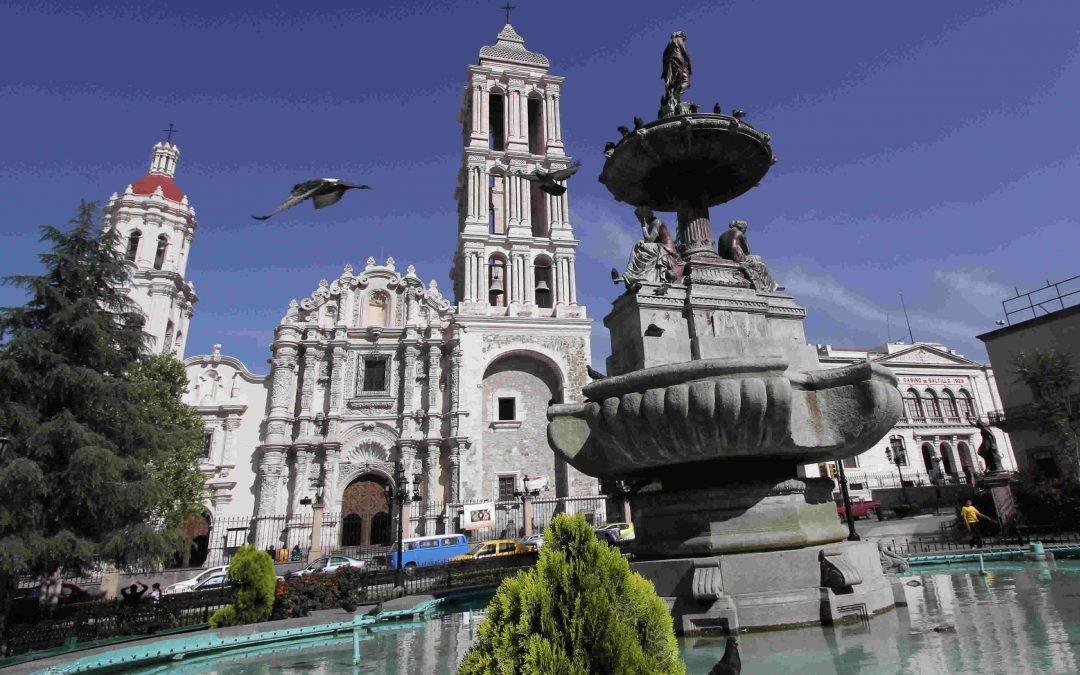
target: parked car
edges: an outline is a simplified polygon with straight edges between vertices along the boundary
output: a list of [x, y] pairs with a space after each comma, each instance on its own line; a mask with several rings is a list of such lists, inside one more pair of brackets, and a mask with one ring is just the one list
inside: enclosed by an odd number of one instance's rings
[[[861, 518], [871, 518], [876, 517], [880, 509], [880, 505], [877, 501], [873, 500], [854, 499], [851, 504], [852, 510], [852, 517], [856, 519]], [[839, 517], [846, 518], [846, 511], [845, 507], [842, 503], [837, 506], [837, 513]]]
[[201, 572], [192, 578], [172, 584], [164, 589], [164, 594], [171, 594], [193, 590], [209, 578], [219, 574], [224, 575], [228, 568], [228, 565], [209, 568]]
[[[447, 534], [445, 535], [434, 535], [405, 539], [402, 543], [402, 567], [410, 571], [418, 566], [446, 563], [455, 557], [466, 553], [469, 549], [466, 537], [462, 534]], [[384, 558], [382, 562], [388, 569], [396, 569], [398, 565], [398, 557], [396, 544], [391, 546], [390, 551]]]
[[610, 523], [597, 529], [600, 530], [615, 532], [619, 541], [629, 541], [635, 538], [634, 528], [631, 523], [619, 522]]
[[225, 572], [220, 572], [222, 573], [215, 574], [206, 578], [191, 590], [204, 590], [227, 584], [227, 576]]
[[314, 561], [307, 566], [286, 576], [302, 576], [314, 573], [331, 573], [342, 567], [351, 567], [361, 569], [367, 568], [367, 561], [342, 555], [331, 555], [322, 557]]
[[543, 546], [544, 540], [542, 534], [535, 534], [523, 538], [520, 540], [523, 545], [529, 546], [537, 550], [538, 550]]
[[513, 539], [499, 539], [497, 540], [488, 540], [476, 543], [464, 554], [456, 556], [450, 560], [455, 562], [525, 554], [534, 552], [536, 548]]

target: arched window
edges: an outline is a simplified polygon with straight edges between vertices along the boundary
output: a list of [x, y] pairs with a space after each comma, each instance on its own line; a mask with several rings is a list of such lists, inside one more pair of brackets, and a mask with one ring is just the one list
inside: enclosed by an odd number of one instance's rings
[[489, 149], [499, 151], [506, 150], [505, 119], [505, 110], [504, 97], [501, 91], [493, 90], [489, 95]]
[[505, 234], [507, 230], [507, 219], [508, 211], [506, 201], [506, 185], [505, 176], [499, 171], [492, 171], [489, 175], [489, 234]]
[[529, 96], [527, 105], [529, 144], [529, 152], [536, 155], [543, 154], [545, 141], [544, 136], [544, 127], [542, 114], [543, 106], [543, 101], [539, 96], [534, 94]]
[[547, 206], [548, 202], [546, 194], [540, 189], [538, 183], [530, 183], [531, 228], [533, 237], [545, 237], [550, 236], [549, 229], [549, 216]]
[[374, 292], [368, 297], [367, 308], [366, 325], [371, 326], [384, 326], [389, 325], [387, 321], [389, 314], [389, 299], [386, 293], [382, 292]]
[[182, 344], [183, 336], [182, 331], [177, 331], [175, 339], [173, 343], [173, 352], [178, 353]]
[[960, 389], [959, 393], [959, 397], [957, 401], [960, 411], [960, 415], [965, 419], [973, 419], [977, 414], [977, 412], [974, 401], [970, 393], [965, 389]]
[[942, 469], [947, 474], [953, 476], [957, 474], [953, 461], [951, 451], [951, 447], [948, 443], [942, 442], [939, 447]]
[[904, 396], [904, 401], [906, 414], [909, 419], [919, 419], [924, 418], [924, 413], [920, 401], [918, 392], [913, 389], [909, 389]]
[[172, 348], [175, 328], [173, 323], [170, 319], [167, 323], [166, 330], [162, 346], [162, 353], [168, 353]]
[[137, 257], [138, 249], [142, 234], [140, 230], [137, 229], [132, 231], [128, 238], [127, 248], [125, 256], [128, 261], [135, 261]]
[[946, 389], [942, 398], [941, 399], [942, 408], [945, 416], [951, 418], [956, 418], [958, 414], [957, 402], [953, 394], [950, 390]]
[[161, 234], [158, 238], [156, 253], [153, 267], [157, 270], [161, 270], [163, 266], [168, 246], [168, 238], [165, 234]]
[[535, 290], [535, 302], [538, 307], [543, 308], [553, 308], [553, 297], [552, 274], [551, 260], [546, 256], [541, 256], [536, 259], [534, 266]]
[[933, 475], [935, 471], [934, 460], [935, 458], [933, 445], [929, 443], [923, 443], [921, 449], [923, 457], [924, 467], [928, 474]]
[[939, 401], [935, 393], [928, 388], [923, 395], [924, 410], [928, 418], [941, 418], [941, 410]]
[[507, 302], [507, 296], [509, 289], [506, 272], [507, 268], [505, 258], [495, 255], [489, 259], [488, 272], [489, 304], [493, 306], [506, 306]]

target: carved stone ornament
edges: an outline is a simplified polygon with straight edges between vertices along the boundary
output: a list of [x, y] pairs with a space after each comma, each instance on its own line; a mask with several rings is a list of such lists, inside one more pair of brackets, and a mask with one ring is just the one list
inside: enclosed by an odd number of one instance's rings
[[821, 566], [822, 585], [837, 591], [862, 583], [861, 574], [855, 564], [844, 556], [843, 551], [832, 549], [821, 550], [819, 557]]

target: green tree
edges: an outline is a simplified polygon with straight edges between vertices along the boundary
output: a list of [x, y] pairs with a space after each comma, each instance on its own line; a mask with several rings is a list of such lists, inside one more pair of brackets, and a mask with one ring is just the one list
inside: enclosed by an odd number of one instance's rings
[[162, 443], [148, 460], [152, 472], [165, 489], [165, 497], [155, 509], [155, 520], [169, 527], [180, 526], [185, 516], [202, 514], [206, 494], [205, 479], [199, 468], [203, 453], [204, 427], [200, 417], [190, 406], [182, 402], [181, 398], [188, 385], [185, 367], [173, 354], [156, 354], [142, 361], [133, 368], [130, 378], [134, 384], [140, 411], [144, 414], [143, 421], [158, 428], [171, 429], [170, 433], [161, 438]]
[[1072, 356], [1066, 351], [1036, 349], [1029, 352], [1021, 352], [1015, 356], [1012, 363], [1014, 372], [1031, 390], [1033, 398], [1031, 410], [1033, 420], [1041, 432], [1054, 439], [1060, 450], [1067, 454], [1072, 464], [1072, 480], [1080, 479], [1080, 395], [1075, 390], [1077, 375]]
[[671, 615], [649, 581], [630, 570], [628, 563], [618, 550], [598, 540], [582, 515], [559, 515], [545, 533], [545, 540], [536, 567], [504, 580], [489, 605], [486, 618], [479, 628], [479, 639], [466, 656], [458, 672], [462, 674], [485, 674], [550, 673], [582, 675], [589, 673], [685, 673], [685, 667], [680, 660]]
[[96, 225], [96, 205], [83, 202], [67, 231], [43, 225], [42, 238], [52, 249], [40, 255], [42, 274], [8, 277], [4, 282], [24, 289], [28, 297], [25, 306], [0, 309], [0, 433], [11, 440], [0, 462], [0, 619], [2, 625], [17, 575], [80, 574], [104, 561], [121, 566], [158, 564], [187, 546], [184, 535], [161, 520], [171, 493], [155, 468], [169, 465], [168, 451], [176, 446], [176, 428], [166, 419], [156, 419], [144, 409], [147, 385], [129, 379], [145, 358], [149, 338], [142, 330], [144, 318], [122, 289], [128, 273], [121, 253], [117, 231]]
[[275, 568], [271, 557], [264, 551], [259, 550], [252, 545], [246, 545], [238, 549], [230, 563], [226, 578], [237, 587], [233, 603], [216, 611], [210, 618], [211, 627], [215, 628], [264, 621], [270, 618], [275, 598], [276, 582]]

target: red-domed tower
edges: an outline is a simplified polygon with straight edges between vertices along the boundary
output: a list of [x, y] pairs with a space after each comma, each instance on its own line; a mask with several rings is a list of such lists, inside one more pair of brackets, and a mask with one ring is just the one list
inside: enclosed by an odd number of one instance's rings
[[105, 208], [104, 221], [106, 226], [114, 226], [119, 230], [122, 246], [131, 269], [129, 293], [147, 317], [145, 329], [154, 339], [151, 348], [157, 351], [170, 351], [183, 358], [189, 323], [197, 297], [192, 284], [185, 277], [188, 255], [197, 223], [194, 209], [173, 178], [180, 152], [176, 144], [170, 141], [160, 141], [153, 146], [150, 171], [127, 187], [122, 195], [112, 194]]

